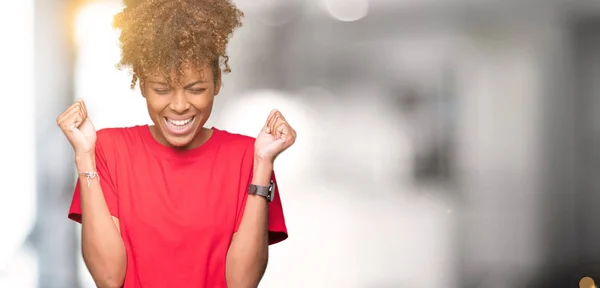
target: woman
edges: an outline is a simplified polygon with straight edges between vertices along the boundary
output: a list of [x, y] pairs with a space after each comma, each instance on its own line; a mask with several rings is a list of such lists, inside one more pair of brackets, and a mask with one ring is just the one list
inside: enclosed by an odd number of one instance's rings
[[213, 101], [221, 85], [221, 68], [228, 73], [226, 46], [233, 30], [241, 25], [242, 14], [229, 0], [144, 0], [126, 3], [125, 9], [115, 16], [115, 27], [121, 30], [120, 40], [122, 51], [121, 67], [128, 68], [133, 72], [132, 89], [139, 82], [141, 94], [146, 98], [149, 115], [155, 125], [102, 129], [96, 133], [82, 100], [75, 101], [56, 121], [74, 149], [79, 178], [69, 213], [69, 218], [82, 224], [82, 243], [83, 259], [98, 287], [256, 287], [266, 268], [268, 257], [268, 245], [287, 239], [287, 231], [273, 172], [275, 158], [295, 142], [296, 133], [277, 109], [271, 112], [256, 139], [204, 126], [211, 113]]

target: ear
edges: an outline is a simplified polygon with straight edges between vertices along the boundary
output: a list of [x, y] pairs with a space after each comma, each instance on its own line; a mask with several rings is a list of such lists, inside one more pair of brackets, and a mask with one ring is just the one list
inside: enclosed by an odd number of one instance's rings
[[143, 82], [140, 78], [139, 83], [139, 85], [140, 91], [143, 97], [146, 98], [145, 91], [146, 86], [145, 85], [144, 80]]
[[222, 83], [221, 78], [222, 80], [221, 74], [222, 76], [220, 69], [216, 69], [214, 77], [215, 77], [214, 86], [215, 84], [214, 95], [215, 96], [217, 96], [219, 94]]

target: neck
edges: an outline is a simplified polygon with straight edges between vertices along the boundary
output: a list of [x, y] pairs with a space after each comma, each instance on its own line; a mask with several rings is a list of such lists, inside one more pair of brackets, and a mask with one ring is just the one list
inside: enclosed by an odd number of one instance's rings
[[155, 125], [150, 125], [149, 129], [153, 137], [156, 141], [162, 145], [176, 149], [181, 150], [188, 150], [193, 149], [199, 147], [208, 141], [212, 135], [213, 131], [212, 129], [206, 128], [204, 127], [198, 132], [190, 143], [184, 146], [175, 146], [168, 142], [162, 133], [159, 132]]

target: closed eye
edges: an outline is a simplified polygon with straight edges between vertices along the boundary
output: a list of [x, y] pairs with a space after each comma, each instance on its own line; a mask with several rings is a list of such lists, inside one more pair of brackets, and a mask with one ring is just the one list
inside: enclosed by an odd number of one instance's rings
[[193, 89], [189, 89], [188, 91], [193, 94], [200, 94], [206, 91], [206, 88], [195, 88]]
[[164, 95], [169, 93], [170, 91], [170, 89], [154, 89], [155, 92], [160, 95]]

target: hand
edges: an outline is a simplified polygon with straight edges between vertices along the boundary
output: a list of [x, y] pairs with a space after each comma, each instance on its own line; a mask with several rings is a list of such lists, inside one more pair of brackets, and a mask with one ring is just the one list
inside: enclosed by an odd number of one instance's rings
[[84, 101], [79, 99], [65, 110], [57, 119], [57, 123], [74, 149], [76, 155], [93, 155], [96, 141], [96, 131], [91, 121], [88, 117]]
[[281, 113], [276, 109], [271, 111], [264, 126], [255, 141], [255, 158], [263, 160], [267, 160], [273, 163], [278, 155], [294, 144], [296, 137], [296, 132], [287, 122]]

